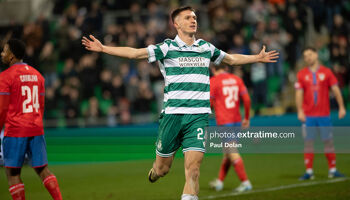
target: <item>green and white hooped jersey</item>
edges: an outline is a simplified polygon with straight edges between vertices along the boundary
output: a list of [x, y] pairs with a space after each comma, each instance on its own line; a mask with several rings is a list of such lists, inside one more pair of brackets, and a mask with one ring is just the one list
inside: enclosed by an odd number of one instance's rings
[[211, 113], [210, 104], [210, 90], [209, 67], [210, 61], [214, 62], [218, 66], [225, 57], [226, 53], [218, 49], [210, 43], [200, 39], [196, 40], [192, 46], [189, 46], [178, 37], [180, 36], [176, 36], [175, 40], [167, 39], [162, 43], [148, 46], [148, 62], [153, 62], [158, 61], [161, 72], [165, 80], [164, 97], [164, 107], [165, 114], [192, 114]]

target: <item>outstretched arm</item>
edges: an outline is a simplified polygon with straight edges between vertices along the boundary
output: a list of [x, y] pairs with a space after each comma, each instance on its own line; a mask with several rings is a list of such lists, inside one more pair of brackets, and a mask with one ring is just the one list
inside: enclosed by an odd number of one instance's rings
[[272, 63], [277, 62], [278, 57], [279, 53], [275, 50], [267, 52], [265, 52], [266, 48], [264, 45], [260, 53], [256, 55], [252, 55], [234, 54], [226, 54], [222, 62], [229, 65], [240, 65], [254, 63], [259, 62], [268, 63]]
[[82, 43], [85, 47], [86, 49], [91, 51], [107, 53], [107, 54], [131, 59], [144, 59], [148, 58], [148, 53], [146, 48], [142, 48], [136, 49], [138, 48], [124, 47], [112, 47], [103, 45], [101, 42], [92, 35], [88, 35], [90, 36], [91, 40], [86, 37], [82, 37]]

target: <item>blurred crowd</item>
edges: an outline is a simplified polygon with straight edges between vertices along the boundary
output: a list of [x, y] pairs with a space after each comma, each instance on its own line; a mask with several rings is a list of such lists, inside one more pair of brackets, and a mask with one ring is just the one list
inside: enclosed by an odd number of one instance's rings
[[344, 19], [350, 19], [350, 2], [339, 0], [202, 0], [191, 1], [181, 0], [128, 1], [106, 0], [55, 0], [52, 15], [48, 16], [40, 15], [36, 20], [22, 24], [14, 23], [0, 27], [0, 46], [10, 37], [22, 38], [27, 45], [25, 62], [37, 68], [46, 78], [46, 118], [70, 120], [80, 118], [92, 124], [102, 117], [109, 119], [112, 125], [117, 123], [124, 124], [131, 123], [134, 115], [152, 114], [157, 115], [162, 108], [163, 79], [157, 64], [150, 64], [145, 60], [139, 61], [123, 59], [103, 54], [87, 52], [81, 45], [81, 37], [92, 34], [106, 45], [117, 46], [127, 46], [139, 48], [161, 42], [167, 38], [175, 38], [176, 32], [169, 18], [169, 13], [175, 8], [182, 5], [192, 5], [196, 10], [199, 27], [197, 37], [209, 41], [218, 48], [231, 53], [254, 54], [259, 52], [264, 43], [270, 50], [274, 49], [280, 52], [279, 62], [271, 64], [253, 64], [249, 67], [240, 67], [232, 68], [234, 73], [242, 77], [250, 90], [253, 101], [253, 107], [257, 112], [264, 107], [272, 107], [279, 103], [282, 91], [294, 82], [296, 72], [301, 66], [301, 51], [306, 45], [318, 48], [321, 61], [336, 74], [346, 102], [349, 102], [350, 45], [350, 21]]

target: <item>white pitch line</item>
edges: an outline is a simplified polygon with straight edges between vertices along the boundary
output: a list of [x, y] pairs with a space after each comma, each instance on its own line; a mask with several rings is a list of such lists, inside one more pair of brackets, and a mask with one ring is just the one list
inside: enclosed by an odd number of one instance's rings
[[228, 197], [244, 195], [249, 194], [260, 193], [265, 192], [282, 190], [287, 189], [302, 187], [309, 186], [324, 184], [330, 183], [341, 182], [349, 180], [348, 178], [339, 178], [335, 179], [327, 180], [323, 181], [319, 181], [305, 182], [297, 184], [284, 185], [276, 187], [267, 188], [259, 189], [254, 190], [240, 193], [235, 192], [217, 195], [212, 195], [199, 198], [201, 199], [214, 199]]

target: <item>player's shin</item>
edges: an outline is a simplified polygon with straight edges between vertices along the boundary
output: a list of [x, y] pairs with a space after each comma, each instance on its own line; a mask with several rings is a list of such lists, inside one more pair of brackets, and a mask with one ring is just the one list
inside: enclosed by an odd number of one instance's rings
[[331, 172], [335, 172], [336, 170], [336, 154], [334, 153], [325, 153], [326, 158], [327, 158], [329, 170]]
[[304, 153], [304, 161], [307, 173], [311, 174], [313, 173], [312, 168], [313, 170], [313, 165], [314, 153]]
[[51, 176], [47, 176], [43, 181], [43, 183], [46, 188], [54, 200], [62, 200], [62, 198], [60, 190], [56, 177], [53, 175], [49, 175]]
[[335, 172], [336, 170], [336, 156], [334, 147], [333, 140], [325, 140], [324, 143], [324, 149], [325, 155], [327, 159], [328, 163], [328, 165], [330, 172]]
[[230, 166], [230, 162], [229, 158], [225, 157], [226, 158], [223, 158], [220, 169], [218, 178], [220, 181], [224, 181], [224, 180], [231, 165]]
[[248, 180], [248, 179], [245, 169], [244, 164], [242, 158], [237, 158], [239, 159], [234, 160], [234, 168], [237, 175], [241, 182], [243, 182], [247, 180]]
[[25, 195], [24, 184], [22, 183], [18, 183], [20, 184], [16, 184], [9, 187], [9, 191], [13, 200], [25, 200]]

